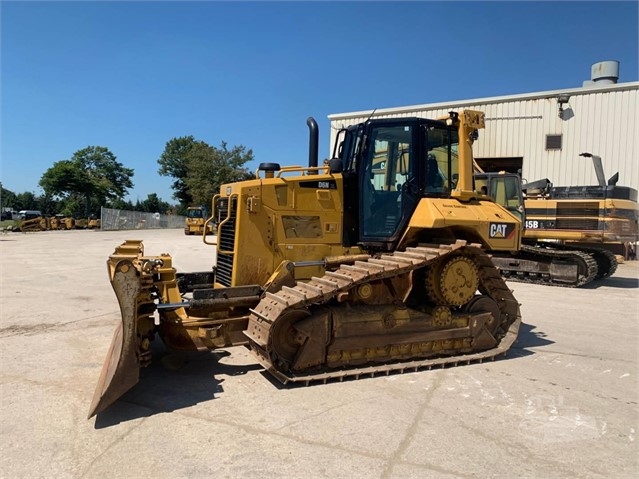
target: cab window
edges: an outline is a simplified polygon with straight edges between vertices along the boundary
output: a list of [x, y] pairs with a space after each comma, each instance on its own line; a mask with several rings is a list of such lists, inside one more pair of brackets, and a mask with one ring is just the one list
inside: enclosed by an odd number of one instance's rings
[[366, 156], [362, 179], [361, 212], [363, 219], [363, 236], [389, 237], [394, 234], [402, 218], [404, 210], [403, 206], [404, 198], [402, 187], [407, 183], [411, 176], [411, 156], [413, 152], [413, 144], [412, 137], [413, 127], [409, 125], [389, 125], [372, 128], [370, 132], [370, 144]]
[[423, 181], [424, 187], [423, 191], [425, 196], [448, 196], [451, 190], [455, 188], [458, 176], [459, 168], [459, 161], [458, 152], [459, 142], [457, 132], [448, 128], [441, 126], [430, 125], [426, 127], [426, 137], [425, 139], [426, 151], [423, 168]]

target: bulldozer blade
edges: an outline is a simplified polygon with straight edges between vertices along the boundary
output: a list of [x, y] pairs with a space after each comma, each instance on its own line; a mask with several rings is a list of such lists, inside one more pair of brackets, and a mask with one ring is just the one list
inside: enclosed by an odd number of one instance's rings
[[135, 267], [131, 261], [123, 260], [115, 266], [111, 282], [119, 302], [121, 313], [121, 321], [117, 326], [98, 381], [88, 415], [89, 419], [109, 406], [138, 382], [140, 365], [137, 353], [137, 299], [141, 288]]

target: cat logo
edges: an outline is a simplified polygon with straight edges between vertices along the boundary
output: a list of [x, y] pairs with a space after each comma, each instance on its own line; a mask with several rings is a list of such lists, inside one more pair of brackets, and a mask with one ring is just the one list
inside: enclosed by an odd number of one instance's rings
[[515, 224], [509, 223], [490, 223], [489, 228], [489, 238], [506, 239], [510, 239], [513, 235], [515, 231]]

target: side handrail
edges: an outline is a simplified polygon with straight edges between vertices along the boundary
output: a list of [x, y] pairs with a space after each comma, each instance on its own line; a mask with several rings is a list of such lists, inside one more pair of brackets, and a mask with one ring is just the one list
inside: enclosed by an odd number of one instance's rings
[[296, 166], [292, 166], [282, 167], [277, 173], [277, 178], [281, 178], [283, 173], [298, 172], [302, 172], [303, 177], [304, 176], [308, 175], [313, 172], [318, 173], [323, 173], [328, 174], [328, 166], [324, 165], [322, 166], [312, 167]]
[[[302, 166], [298, 165], [294, 165], [292, 166], [287, 166], [283, 167], [277, 171], [277, 175], [275, 177], [279, 178], [283, 178], [282, 175], [284, 173], [301, 172], [303, 176], [311, 176], [312, 173], [320, 173], [327, 174], [329, 173], [329, 169], [328, 165], [324, 165], [315, 167]], [[260, 171], [264, 171], [257, 169], [256, 172], [256, 179], [260, 179]]]
[[[217, 233], [217, 243], [211, 243], [207, 242], [205, 236], [203, 241], [207, 244], [210, 244], [218, 246], [217, 254], [222, 254], [231, 255], [235, 253], [234, 251], [230, 250], [223, 250], [219, 248], [220, 239], [221, 237], [222, 229], [231, 219], [231, 213], [232, 209], [233, 199], [237, 200], [239, 196], [236, 192], [228, 197], [227, 211], [225, 219], [218, 224]], [[218, 194], [214, 196], [214, 201], [221, 196]], [[214, 214], [215, 212], [215, 203], [213, 206]], [[207, 219], [207, 224], [209, 221]], [[215, 214], [212, 216], [215, 217]]]
[[[208, 245], [212, 245], [217, 246], [219, 242], [208, 242], [206, 238], [209, 223], [216, 218], [216, 208], [217, 200], [220, 196], [220, 194], [215, 194], [212, 199], [212, 205], [211, 209], [212, 213], [210, 217], [206, 220], [203, 226], [203, 232], [202, 234], [203, 242]], [[217, 234], [215, 238], [219, 238], [219, 234]]]

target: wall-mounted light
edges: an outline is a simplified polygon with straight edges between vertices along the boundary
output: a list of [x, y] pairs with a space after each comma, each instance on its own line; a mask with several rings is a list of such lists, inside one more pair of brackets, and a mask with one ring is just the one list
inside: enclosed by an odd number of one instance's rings
[[557, 98], [558, 108], [558, 112], [559, 118], [564, 119], [564, 105], [568, 104], [570, 98], [570, 94], [560, 94]]

